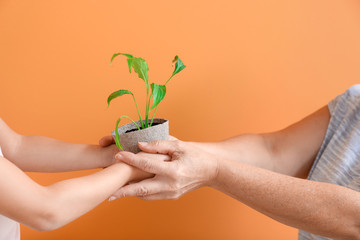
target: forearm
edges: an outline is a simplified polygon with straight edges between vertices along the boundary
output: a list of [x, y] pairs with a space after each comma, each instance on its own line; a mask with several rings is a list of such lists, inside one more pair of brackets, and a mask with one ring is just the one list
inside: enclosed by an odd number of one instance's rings
[[330, 118], [330, 114], [327, 105], [298, 122], [291, 125], [279, 131], [263, 134], [246, 134], [238, 136], [216, 143], [198, 143], [197, 145], [204, 150], [212, 153], [222, 158], [228, 159], [258, 167], [273, 171], [279, 173], [297, 177], [306, 178], [318, 153], [326, 133]]
[[120, 163], [121, 164], [115, 164], [105, 169], [94, 174], [79, 178], [65, 180], [46, 187], [46, 193], [44, 201], [51, 203], [48, 210], [49, 212], [48, 216], [44, 219], [45, 230], [51, 230], [62, 226], [70, 222], [89, 211], [106, 199], [119, 188], [126, 184], [129, 181], [133, 180], [135, 176], [135, 172], [128, 165]]
[[235, 161], [248, 164], [254, 166], [267, 169], [273, 171], [277, 168], [274, 166], [274, 162], [271, 155], [271, 148], [267, 139], [264, 135], [258, 134], [244, 134], [217, 142], [193, 142], [191, 143], [203, 150], [215, 155], [219, 157]]
[[360, 233], [360, 222], [358, 217], [360, 213], [360, 200], [359, 193], [349, 189], [335, 185], [324, 183], [300, 179], [283, 175], [248, 165], [226, 160], [219, 164], [217, 179], [212, 184], [213, 187], [237, 199], [247, 205], [272, 218], [285, 224], [317, 234], [338, 239], [359, 239]]
[[108, 166], [114, 162], [114, 156], [119, 150], [114, 146], [110, 146], [105, 148], [95, 145], [81, 144], [69, 143], [54, 139], [38, 136], [21, 136], [19, 143], [16, 150], [11, 156], [5, 156], [21, 169], [25, 171], [54, 172], [70, 171], [88, 169], [105, 167]]
[[62, 226], [68, 223], [92, 209], [110, 196], [118, 189], [127, 183], [150, 177], [152, 175], [140, 171], [125, 164], [121, 163], [117, 163], [93, 174], [77, 178], [61, 181], [49, 186], [42, 186], [33, 181], [16, 166], [5, 158], [0, 157], [0, 191], [2, 194], [0, 200], [0, 214], [8, 217], [39, 231], [48, 231]]

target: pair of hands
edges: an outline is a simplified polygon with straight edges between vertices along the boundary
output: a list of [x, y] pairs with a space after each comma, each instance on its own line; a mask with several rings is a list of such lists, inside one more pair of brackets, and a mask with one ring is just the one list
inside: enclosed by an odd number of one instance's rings
[[[123, 151], [116, 154], [115, 159], [125, 163], [149, 174], [147, 179], [135, 183], [131, 183], [119, 189], [111, 198], [112, 200], [123, 197], [130, 196], [135, 196], [145, 200], [156, 200], [177, 199], [186, 193], [201, 187], [210, 185], [215, 179], [217, 174], [218, 164], [217, 157], [195, 146], [195, 144], [181, 141], [174, 138], [168, 141], [155, 141], [148, 143], [139, 143], [139, 148], [143, 151], [137, 154]], [[112, 136], [103, 137], [99, 142], [100, 146], [108, 146], [114, 143]]]

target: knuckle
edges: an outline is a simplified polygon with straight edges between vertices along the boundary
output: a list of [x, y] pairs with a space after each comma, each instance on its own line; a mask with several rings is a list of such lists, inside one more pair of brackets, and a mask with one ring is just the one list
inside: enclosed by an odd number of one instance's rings
[[180, 195], [177, 191], [177, 193], [173, 194], [170, 199], [173, 200], [178, 200], [180, 198], [181, 194]]
[[173, 154], [172, 152], [172, 158], [176, 160], [180, 159], [181, 155], [181, 153], [177, 151], [176, 150]]
[[179, 185], [179, 181], [181, 178], [180, 174], [179, 174], [178, 170], [175, 170], [174, 174], [173, 175], [174, 182], [174, 186], [178, 186]]
[[148, 193], [148, 189], [145, 187], [144, 186], [140, 186], [136, 191], [136, 195], [142, 197], [146, 196]]
[[122, 197], [121, 194], [117, 193], [115, 193], [111, 195], [117, 198], [121, 198]]
[[148, 171], [152, 169], [152, 165], [150, 161], [147, 160], [143, 162], [143, 170]]
[[156, 147], [160, 146], [161, 143], [160, 140], [155, 140], [153, 141], [152, 142], [153, 146]]
[[127, 196], [126, 192], [122, 191], [119, 191], [115, 193], [112, 195], [118, 198], [122, 198]]
[[170, 192], [174, 193], [175, 192], [179, 191], [181, 189], [181, 185], [180, 182], [177, 181], [173, 183], [170, 185]]
[[182, 144], [181, 141], [177, 140], [175, 140], [174, 143], [175, 148], [177, 149], [181, 148]]
[[150, 201], [151, 200], [149, 196], [142, 196], [138, 198], [141, 198], [139, 199], [146, 201]]
[[184, 172], [182, 167], [181, 166], [177, 166], [173, 171], [173, 176], [175, 180], [176, 178], [176, 182], [177, 181], [181, 179], [182, 179], [183, 175], [184, 175], [183, 172]]
[[174, 186], [176, 190], [177, 191], [178, 191], [182, 188], [182, 184], [181, 183], [177, 181]]

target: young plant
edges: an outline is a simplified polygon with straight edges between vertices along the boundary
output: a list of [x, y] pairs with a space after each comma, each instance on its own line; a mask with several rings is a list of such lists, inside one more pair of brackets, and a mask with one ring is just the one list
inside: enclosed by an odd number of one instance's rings
[[[133, 97], [137, 110], [140, 122], [140, 126], [133, 120], [129, 117], [124, 115], [119, 117], [116, 123], [115, 132], [115, 140], [117, 147], [123, 150], [123, 148], [119, 142], [119, 138], [118, 127], [120, 122], [122, 118], [127, 118], [134, 123], [138, 130], [144, 129], [152, 126], [153, 122], [159, 103], [164, 99], [166, 92], [166, 86], [171, 79], [175, 75], [181, 71], [186, 67], [177, 55], [172, 62], [175, 63], [175, 68], [172, 74], [165, 84], [161, 85], [153, 83], [149, 84], [148, 72], [149, 68], [145, 60], [139, 57], [134, 57], [133, 55], [121, 53], [117, 53], [112, 56], [110, 63], [112, 64], [114, 58], [120, 55], [126, 56], [129, 70], [130, 74], [132, 69], [137, 73], [139, 78], [143, 80], [146, 86], [146, 97], [145, 118], [144, 122], [137, 103], [137, 102], [133, 93], [129, 90], [121, 89], [110, 94], [107, 101], [109, 107], [111, 101], [116, 98], [125, 95], [130, 95]], [[149, 121], [150, 111], [154, 110], [151, 121]]]

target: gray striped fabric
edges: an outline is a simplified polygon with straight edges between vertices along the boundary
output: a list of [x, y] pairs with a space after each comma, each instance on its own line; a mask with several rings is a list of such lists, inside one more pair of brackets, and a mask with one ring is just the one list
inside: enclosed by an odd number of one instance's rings
[[[360, 85], [355, 85], [349, 89], [343, 94], [338, 96], [328, 104], [331, 117], [325, 138], [310, 172], [308, 179], [314, 181], [325, 182], [340, 185], [352, 189], [356, 191], [360, 191]], [[299, 230], [299, 240], [310, 240], [330, 239]]]

